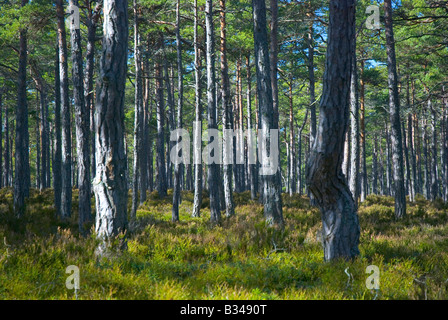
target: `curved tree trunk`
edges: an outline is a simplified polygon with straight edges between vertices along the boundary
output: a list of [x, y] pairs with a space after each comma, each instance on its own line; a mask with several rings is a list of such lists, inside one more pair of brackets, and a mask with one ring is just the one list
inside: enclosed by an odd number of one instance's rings
[[344, 139], [348, 124], [349, 118], [350, 88], [352, 57], [353, 36], [355, 19], [355, 0], [330, 0], [330, 20], [328, 32], [328, 41], [322, 98], [320, 104], [319, 125], [315, 142], [311, 151], [308, 162], [307, 179], [310, 189], [322, 214], [324, 251], [324, 259], [328, 261], [338, 258], [350, 259], [360, 254], [358, 248], [360, 229], [355, 204], [341, 169], [343, 155]]

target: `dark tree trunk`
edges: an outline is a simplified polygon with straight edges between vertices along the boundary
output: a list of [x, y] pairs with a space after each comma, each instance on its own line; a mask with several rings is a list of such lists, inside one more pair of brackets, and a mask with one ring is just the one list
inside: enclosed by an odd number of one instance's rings
[[300, 128], [298, 134], [298, 147], [297, 168], [297, 173], [298, 177], [297, 182], [297, 188], [299, 195], [302, 195], [303, 188], [304, 184], [302, 176], [302, 133], [304, 129], [307, 122], [308, 115], [309, 111], [309, 109], [307, 109], [304, 120], [301, 127]]
[[[156, 153], [156, 162], [157, 182], [156, 189], [159, 196], [163, 198], [167, 195], [167, 177], [166, 173], [165, 152], [165, 135], [164, 131], [165, 107], [163, 95], [163, 76], [161, 60], [163, 58], [159, 55], [156, 59], [155, 71], [156, 85], [156, 102], [157, 106], [156, 110], [157, 126]], [[159, 39], [159, 43], [158, 47], [162, 47], [161, 46], [162, 39]]]
[[391, 126], [391, 131], [392, 159], [393, 165], [395, 208], [395, 217], [398, 219], [406, 217], [406, 200], [404, 182], [403, 153], [401, 130], [400, 109], [400, 105], [398, 89], [398, 79], [396, 67], [395, 46], [392, 18], [392, 9], [391, 0], [385, 0], [384, 4], [385, 8], [386, 49], [388, 60], [388, 75], [389, 97], [389, 111]]
[[[95, 52], [96, 32], [102, 6], [102, 1], [98, 2], [94, 10], [92, 8], [93, 1], [87, 0], [86, 4], [88, 12], [87, 23], [87, 34], [86, 55], [86, 59], [84, 81], [84, 95], [86, 112], [88, 112], [90, 116], [90, 131], [94, 133], [94, 81], [93, 79], [95, 67]], [[91, 161], [91, 176], [95, 175], [96, 168], [95, 151], [95, 135], [91, 133]]]
[[429, 105], [429, 109], [431, 113], [431, 127], [432, 131], [431, 144], [431, 169], [432, 173], [431, 178], [431, 189], [430, 187], [431, 195], [431, 200], [434, 202], [439, 195], [438, 174], [438, 166], [437, 164], [438, 160], [437, 153], [438, 155], [437, 148], [438, 143], [437, 140], [437, 113], [434, 106], [432, 104], [430, 99], [428, 103]]
[[71, 216], [72, 190], [72, 170], [71, 147], [72, 143], [71, 130], [71, 118], [69, 94], [67, 49], [64, 12], [64, 0], [57, 0], [58, 32], [59, 57], [60, 67], [61, 112], [62, 138], [62, 150], [61, 185], [61, 218], [67, 218]]
[[195, 122], [196, 126], [194, 128], [194, 179], [194, 199], [192, 215], [194, 217], [200, 217], [200, 210], [202, 202], [202, 162], [201, 158], [202, 142], [201, 138], [202, 126], [201, 88], [201, 60], [198, 41], [198, 7], [197, 0], [194, 0], [194, 41], [195, 63]]
[[[256, 152], [256, 147], [251, 135], [249, 135], [248, 146], [248, 180], [250, 188], [251, 198], [253, 200], [255, 200], [257, 196], [257, 185], [256, 180], [257, 176], [256, 171], [256, 164], [251, 164], [249, 161], [250, 157], [250, 153]], [[251, 74], [250, 59], [250, 54], [247, 54], [246, 59], [246, 65], [247, 87], [247, 127], [249, 134], [253, 130], [252, 119], [252, 113], [251, 90], [252, 92], [251, 84], [252, 78]]]
[[[146, 188], [141, 188], [144, 177], [141, 176], [146, 172], [142, 163], [145, 156], [143, 153], [144, 151], [144, 118], [143, 97], [142, 68], [141, 58], [141, 48], [139, 26], [139, 20], [137, 2], [138, 1], [134, 0], [133, 4], [134, 14], [134, 51], [135, 73], [135, 86], [134, 137], [133, 187], [132, 198], [132, 205], [130, 219], [135, 222], [136, 218], [136, 214], [139, 203], [139, 190], [141, 199], [144, 192], [146, 195]], [[146, 186], [146, 180], [142, 185]]]
[[[104, 0], [104, 16], [103, 33], [109, 36], [104, 38], [100, 68], [100, 74], [96, 92], [97, 92], [95, 120], [96, 147], [96, 176], [94, 182], [94, 187], [96, 203], [96, 233], [103, 242], [98, 249], [100, 256], [109, 248], [110, 242], [121, 233], [125, 232], [127, 228], [127, 201], [128, 197], [127, 182], [127, 161], [125, 151], [124, 120], [124, 98], [127, 68], [128, 45], [127, 47], [128, 34], [127, 0]], [[126, 248], [126, 239], [121, 239], [120, 248]]]
[[[232, 108], [230, 98], [230, 91], [228, 69], [226, 38], [226, 0], [220, 0], [220, 6], [221, 44], [220, 48], [221, 60], [221, 77], [222, 85], [221, 89], [223, 114], [223, 122], [226, 130], [233, 130], [233, 121]], [[228, 156], [233, 153], [233, 134], [231, 137], [231, 141], [227, 141], [225, 133], [223, 136], [223, 154], [224, 158], [223, 169], [224, 194], [225, 200], [225, 208], [227, 218], [235, 214], [234, 209], [232, 189], [232, 159]]]
[[61, 182], [62, 168], [62, 147], [61, 124], [61, 102], [60, 79], [60, 68], [59, 51], [59, 47], [57, 44], [56, 48], [55, 77], [55, 104], [54, 133], [54, 144], [53, 171], [54, 203], [55, 201], [56, 214], [59, 218], [61, 216], [62, 186]]
[[[28, 155], [29, 145], [28, 116], [27, 91], [26, 81], [27, 61], [27, 30], [25, 29], [20, 30], [19, 40], [20, 44], [19, 49], [18, 91], [16, 114], [16, 127], [15, 150], [15, 168], [14, 197], [14, 211], [16, 216], [19, 217], [23, 216], [25, 209], [25, 200], [29, 195], [30, 174], [29, 163], [29, 153]], [[22, 0], [21, 5], [23, 7], [28, 4], [28, 0]]]
[[[279, 137], [272, 136], [272, 131], [278, 130], [278, 122], [274, 121], [277, 119], [273, 104], [270, 60], [268, 46], [268, 42], [266, 20], [266, 9], [264, 0], [253, 0], [254, 37], [255, 57], [257, 85], [257, 90], [259, 117], [260, 124], [258, 136], [263, 138], [262, 144], [270, 144], [271, 148], [270, 153], [271, 158], [275, 156], [274, 148], [279, 149]], [[276, 173], [265, 173], [261, 176], [262, 180], [262, 184], [264, 211], [265, 218], [269, 224], [283, 225], [281, 190], [279, 172], [278, 168], [273, 168]]]
[[[78, 177], [79, 199], [78, 211], [79, 217], [79, 231], [84, 234], [89, 231], [86, 227], [86, 223], [91, 222], [91, 194], [90, 163], [90, 118], [89, 109], [86, 108], [84, 92], [83, 78], [84, 74], [83, 67], [83, 60], [81, 44], [81, 35], [79, 26], [75, 25], [75, 20], [72, 19], [70, 25], [71, 38], [72, 70], [73, 91], [75, 111], [76, 135], [76, 143], [78, 163]], [[70, 7], [79, 7], [78, 0], [70, 0]]]
[[342, 173], [343, 143], [349, 120], [350, 86], [352, 58], [353, 34], [355, 30], [355, 0], [345, 0], [341, 1], [331, 0], [328, 34], [328, 43], [322, 97], [320, 104], [319, 126], [314, 144], [308, 161], [307, 180], [310, 189], [322, 214], [324, 247], [324, 257], [326, 261], [342, 258], [348, 259], [359, 255], [358, 249], [360, 230], [355, 204], [345, 178]]
[[361, 171], [360, 175], [360, 182], [359, 189], [360, 201], [364, 202], [367, 195], [368, 182], [367, 179], [367, 172], [366, 159], [367, 155], [366, 150], [366, 143], [365, 120], [365, 86], [363, 77], [364, 71], [364, 60], [361, 60], [360, 87], [360, 118], [359, 122], [360, 128], [360, 171]]
[[10, 183], [10, 153], [9, 132], [9, 112], [8, 107], [6, 104], [4, 107], [5, 111], [4, 120], [4, 128], [5, 134], [4, 141], [4, 172], [3, 176], [4, 180], [3, 185], [8, 188], [11, 184]]
[[372, 160], [372, 193], [374, 194], [378, 194], [378, 138], [376, 134], [374, 137]]
[[[176, 42], [177, 54], [178, 88], [178, 98], [177, 121], [177, 128], [181, 129], [183, 125], [182, 117], [183, 99], [183, 75], [182, 52], [180, 32], [180, 0], [178, 0], [176, 8]], [[176, 163], [174, 167], [174, 179], [173, 200], [172, 217], [172, 221], [175, 222], [179, 221], [179, 205], [181, 196], [180, 192], [181, 188], [180, 183], [182, 171], [183, 163]], [[177, 143], [180, 139], [180, 136], [177, 137]], [[185, 150], [181, 151], [185, 153]], [[183, 157], [186, 155], [182, 155]]]
[[[216, 91], [215, 84], [216, 83], [215, 68], [214, 31], [213, 22], [213, 5], [212, 0], [206, 0], [206, 36], [207, 86], [208, 123], [208, 129], [217, 129], [216, 108]], [[210, 198], [210, 219], [212, 224], [216, 224], [220, 222], [221, 218], [220, 207], [219, 182], [220, 184], [219, 175], [219, 165], [213, 162], [208, 164], [208, 187]], [[209, 139], [209, 143], [212, 143], [211, 139]]]

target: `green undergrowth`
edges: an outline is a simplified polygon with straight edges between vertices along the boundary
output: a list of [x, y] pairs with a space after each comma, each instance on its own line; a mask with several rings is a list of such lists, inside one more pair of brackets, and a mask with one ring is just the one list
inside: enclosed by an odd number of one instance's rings
[[[287, 299], [448, 299], [448, 207], [441, 200], [431, 203], [420, 197], [408, 205], [408, 217], [400, 221], [394, 219], [394, 199], [389, 197], [369, 196], [359, 209], [361, 229], [360, 256], [352, 261], [324, 262], [322, 246], [319, 237], [321, 226], [320, 214], [316, 208], [310, 207], [307, 197], [283, 195], [284, 231], [268, 227], [263, 218], [263, 208], [258, 202], [251, 200], [249, 192], [235, 194], [236, 215], [223, 220], [220, 226], [210, 226], [207, 194], [205, 193], [200, 218], [191, 218], [193, 196], [192, 192], [182, 192], [179, 223], [171, 222], [171, 196], [161, 199], [156, 193], [148, 194], [148, 200], [138, 209], [136, 221], [127, 235], [128, 250], [107, 258], [97, 258], [94, 253], [98, 243], [94, 236], [82, 237], [77, 232], [77, 191], [73, 193], [73, 216], [63, 221], [55, 218], [52, 190], [40, 193], [32, 189], [25, 216], [20, 219], [14, 218], [12, 189], [1, 189], [0, 194], [0, 299]], [[377, 292], [366, 288], [366, 267], [374, 264], [380, 269], [380, 288]], [[66, 288], [66, 267], [76, 265], [80, 271], [80, 288], [76, 293]]]

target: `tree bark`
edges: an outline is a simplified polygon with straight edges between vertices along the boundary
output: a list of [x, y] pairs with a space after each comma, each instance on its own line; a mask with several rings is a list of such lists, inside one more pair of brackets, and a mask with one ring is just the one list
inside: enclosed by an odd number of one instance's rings
[[[177, 128], [181, 129], [183, 125], [182, 117], [183, 101], [183, 73], [182, 54], [182, 50], [180, 32], [180, 0], [178, 0], [176, 8], [176, 37], [177, 59], [178, 83], [178, 93], [177, 124]], [[176, 163], [174, 166], [174, 181], [173, 200], [172, 217], [172, 221], [175, 222], [179, 221], [179, 206], [181, 194], [180, 193], [181, 186], [180, 186], [182, 170], [182, 163]], [[180, 136], [177, 137], [177, 142], [179, 142]], [[186, 152], [183, 149], [182, 152]]]
[[[271, 147], [278, 148], [279, 136], [275, 140], [271, 135], [271, 130], [278, 130], [278, 122], [276, 123], [276, 117], [273, 102], [271, 75], [270, 59], [269, 55], [266, 19], [266, 9], [264, 0], [252, 0], [254, 27], [254, 37], [255, 57], [257, 84], [257, 90], [259, 117], [260, 124], [258, 136], [265, 140], [261, 143], [270, 143]], [[274, 174], [266, 174], [261, 176], [262, 180], [264, 213], [265, 218], [269, 224], [273, 224], [281, 226], [284, 222], [282, 212], [281, 187], [278, 168]], [[271, 158], [274, 152], [270, 150]]]
[[[101, 256], [109, 251], [111, 241], [121, 233], [125, 232], [127, 228], [127, 200], [128, 196], [126, 172], [128, 167], [125, 153], [124, 126], [124, 102], [127, 67], [128, 45], [127, 47], [128, 34], [127, 0], [104, 0], [104, 17], [103, 28], [104, 36], [97, 93], [95, 120], [96, 150], [96, 176], [94, 182], [94, 187], [96, 203], [96, 233], [102, 241], [97, 252]], [[126, 246], [126, 238], [121, 238], [119, 247], [123, 250]]]
[[307, 182], [311, 191], [322, 214], [324, 251], [324, 257], [326, 261], [342, 258], [349, 259], [359, 255], [358, 247], [360, 230], [355, 203], [342, 172], [343, 143], [349, 119], [350, 89], [353, 37], [355, 18], [355, 0], [345, 0], [341, 1], [331, 0], [328, 34], [328, 40], [322, 97], [320, 104], [319, 125], [315, 142], [308, 161]]
[[[73, 92], [75, 111], [76, 135], [76, 144], [78, 160], [78, 177], [79, 199], [78, 211], [79, 217], [79, 231], [83, 234], [89, 231], [86, 227], [86, 223], [91, 222], [91, 194], [90, 163], [90, 115], [85, 103], [84, 88], [83, 79], [84, 75], [83, 66], [83, 58], [81, 46], [81, 35], [79, 26], [75, 25], [75, 21], [73, 18], [70, 25], [71, 41], [72, 69]], [[79, 7], [78, 0], [70, 0], [70, 8]]]
[[53, 169], [53, 176], [54, 198], [55, 205], [56, 211], [56, 216], [61, 217], [62, 188], [62, 182], [61, 184], [62, 176], [62, 144], [61, 121], [61, 101], [60, 78], [60, 74], [59, 45], [57, 45], [56, 48], [55, 77], [55, 104], [54, 133], [54, 144]]
[[[28, 116], [27, 91], [26, 79], [27, 63], [27, 30], [21, 28], [19, 38], [19, 59], [18, 82], [18, 93], [16, 113], [16, 127], [15, 150], [15, 171], [14, 194], [14, 210], [16, 217], [22, 217], [25, 212], [25, 200], [29, 195], [30, 174], [29, 163], [29, 153], [28, 155], [29, 145]], [[22, 0], [21, 4], [22, 8], [28, 4], [28, 0]]]
[[135, 97], [134, 120], [134, 146], [133, 181], [132, 204], [131, 213], [130, 217], [132, 221], [136, 221], [136, 215], [139, 202], [139, 190], [141, 199], [144, 192], [146, 195], [146, 188], [140, 188], [141, 186], [145, 186], [146, 182], [142, 176], [146, 172], [144, 167], [142, 164], [144, 156], [143, 152], [144, 150], [144, 120], [142, 74], [141, 53], [141, 49], [139, 25], [139, 16], [138, 12], [137, 1], [133, 0], [134, 20], [134, 51], [135, 73]]
[[357, 57], [356, 50], [356, 29], [355, 29], [352, 36], [353, 45], [352, 50], [351, 78], [350, 89], [350, 122], [351, 132], [350, 141], [351, 139], [350, 148], [350, 159], [351, 163], [350, 168], [349, 183], [349, 187], [354, 199], [356, 205], [357, 205], [359, 196], [359, 180], [360, 158], [360, 140], [359, 117], [359, 105], [358, 82]]
[[201, 86], [201, 60], [199, 48], [198, 27], [198, 0], [194, 0], [194, 45], [195, 61], [194, 65], [195, 67], [195, 121], [197, 126], [194, 129], [194, 151], [194, 199], [192, 215], [194, 217], [199, 217], [202, 203], [202, 162], [201, 158], [202, 142], [201, 138], [202, 124]]
[[[206, 15], [206, 39], [207, 83], [207, 94], [208, 116], [208, 129], [217, 129], [216, 108], [216, 92], [215, 83], [216, 79], [215, 72], [215, 61], [213, 15], [213, 5], [212, 0], [206, 0], [206, 7], [205, 11]], [[219, 165], [213, 162], [208, 164], [208, 187], [210, 199], [210, 220], [212, 224], [220, 223], [221, 217], [220, 208], [219, 185]], [[212, 143], [211, 139], [209, 139], [209, 143]]]
[[65, 15], [63, 0], [57, 0], [56, 4], [58, 20], [58, 43], [59, 47], [60, 77], [61, 109], [61, 116], [62, 136], [61, 140], [62, 146], [61, 187], [61, 217], [65, 219], [71, 217], [72, 189], [72, 178], [71, 139], [71, 118], [69, 94], [67, 50], [67, 46], [64, 15]]
[[396, 67], [395, 46], [392, 18], [392, 9], [391, 0], [385, 0], [384, 4], [385, 8], [386, 47], [388, 64], [389, 107], [389, 111], [391, 126], [391, 132], [392, 158], [393, 166], [395, 206], [395, 217], [399, 219], [406, 217], [406, 202], [404, 182], [403, 153], [401, 130], [400, 109], [400, 105], [398, 89], [398, 79]]
[[[233, 120], [232, 107], [230, 101], [230, 91], [228, 69], [226, 38], [226, 0], [220, 0], [220, 27], [221, 35], [220, 39], [221, 71], [221, 88], [223, 115], [223, 121], [225, 129], [229, 130], [233, 130]], [[233, 135], [230, 142], [226, 140], [226, 133], [223, 136], [223, 155], [224, 157], [223, 170], [224, 192], [226, 216], [229, 217], [235, 214], [234, 207], [232, 190], [232, 160], [228, 156], [233, 153]]]

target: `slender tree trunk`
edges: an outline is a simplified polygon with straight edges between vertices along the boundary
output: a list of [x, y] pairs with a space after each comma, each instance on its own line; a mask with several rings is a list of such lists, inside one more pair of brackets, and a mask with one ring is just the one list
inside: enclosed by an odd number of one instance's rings
[[366, 159], [367, 155], [366, 148], [366, 143], [365, 120], [365, 85], [363, 77], [364, 77], [364, 60], [361, 60], [360, 86], [360, 117], [359, 121], [360, 129], [360, 172], [361, 170], [360, 179], [360, 201], [363, 202], [365, 201], [367, 194], [368, 183], [367, 178], [367, 172]]
[[[254, 29], [255, 61], [256, 67], [258, 107], [260, 117], [259, 135], [262, 139], [261, 144], [265, 144], [270, 143], [270, 158], [274, 157], [279, 148], [278, 125], [276, 114], [273, 104], [273, 98], [271, 76], [272, 70], [270, 64], [266, 20], [266, 9], [264, 0], [252, 0], [253, 9]], [[264, 212], [265, 218], [269, 224], [282, 225], [284, 222], [282, 212], [281, 186], [278, 168], [275, 168], [275, 174], [270, 172], [261, 176], [262, 180]], [[271, 135], [277, 130], [277, 137]]]
[[[221, 63], [221, 78], [222, 84], [221, 89], [224, 126], [226, 130], [233, 130], [233, 122], [232, 107], [230, 101], [230, 92], [227, 57], [226, 36], [226, 0], [220, 0], [220, 15], [221, 35], [220, 39], [221, 43], [220, 45]], [[235, 214], [234, 209], [232, 189], [232, 160], [229, 156], [233, 153], [233, 134], [231, 137], [231, 141], [227, 141], [227, 135], [224, 133], [223, 146], [224, 159], [223, 170], [224, 192], [226, 216], [229, 217]], [[235, 166], [234, 162], [233, 166]]]
[[[94, 182], [94, 187], [96, 203], [96, 233], [103, 242], [99, 247], [97, 253], [102, 255], [108, 251], [110, 242], [121, 233], [125, 232], [127, 228], [127, 202], [128, 196], [126, 172], [128, 167], [125, 153], [124, 120], [124, 98], [127, 68], [128, 45], [127, 47], [128, 33], [127, 0], [104, 0], [104, 17], [103, 30], [105, 37], [103, 43], [99, 82], [98, 80], [95, 118], [96, 150], [96, 176]], [[120, 241], [120, 248], [126, 248], [126, 241], [124, 237]]]
[[297, 170], [298, 177], [297, 182], [297, 187], [299, 195], [302, 195], [303, 188], [304, 182], [303, 184], [302, 173], [302, 133], [304, 129], [307, 122], [308, 115], [309, 111], [309, 109], [307, 109], [304, 120], [301, 127], [300, 128], [298, 134], [298, 149]]
[[396, 67], [395, 46], [392, 18], [392, 9], [391, 0], [385, 0], [384, 4], [385, 8], [386, 47], [388, 62], [388, 74], [389, 96], [389, 111], [391, 126], [391, 140], [393, 157], [392, 158], [393, 163], [395, 207], [395, 217], [398, 219], [406, 217], [406, 201], [404, 183], [403, 152], [400, 119], [400, 104], [398, 90], [398, 79]]
[[141, 49], [139, 25], [139, 14], [136, 0], [133, 1], [134, 19], [134, 51], [135, 73], [135, 95], [134, 140], [133, 187], [132, 198], [132, 205], [130, 217], [132, 221], [136, 221], [136, 215], [139, 203], [139, 190], [141, 198], [144, 191], [146, 194], [146, 190], [138, 187], [142, 186], [143, 176], [145, 171], [142, 165], [144, 154], [143, 155], [144, 147], [144, 120], [143, 97], [143, 89], [142, 76]]
[[[207, 94], [208, 116], [208, 130], [217, 129], [216, 108], [216, 93], [215, 84], [216, 83], [215, 68], [214, 31], [213, 22], [213, 5], [212, 0], [206, 0], [206, 39], [207, 83]], [[220, 222], [221, 218], [220, 207], [219, 182], [219, 165], [213, 162], [208, 164], [208, 187], [210, 198], [210, 219], [212, 224], [216, 224]], [[213, 142], [209, 137], [209, 143]]]
[[289, 85], [289, 120], [290, 132], [289, 143], [290, 147], [289, 158], [289, 175], [290, 185], [289, 192], [291, 197], [296, 191], [296, 169], [295, 156], [296, 152], [295, 147], [295, 143], [294, 120], [293, 101], [292, 78]]
[[55, 108], [54, 131], [55, 142], [54, 146], [53, 171], [54, 199], [56, 211], [56, 215], [61, 218], [62, 186], [61, 182], [62, 178], [62, 153], [61, 118], [61, 102], [60, 79], [60, 69], [59, 50], [59, 46], [57, 45], [56, 61], [55, 66]]
[[[16, 216], [20, 218], [25, 214], [25, 200], [29, 195], [30, 172], [29, 165], [29, 153], [28, 155], [29, 145], [28, 116], [27, 91], [26, 81], [27, 61], [27, 30], [21, 28], [19, 38], [20, 45], [19, 48], [19, 59], [18, 82], [18, 93], [16, 113], [16, 128], [15, 151], [15, 173], [14, 192], [14, 211]], [[28, 4], [28, 0], [22, 0], [21, 4], [22, 8]]]
[[350, 87], [350, 122], [351, 132], [350, 141], [351, 139], [350, 158], [351, 162], [350, 169], [349, 187], [354, 199], [356, 205], [357, 205], [359, 196], [359, 189], [360, 149], [360, 140], [359, 117], [359, 105], [358, 82], [357, 57], [356, 50], [356, 28], [352, 36], [353, 45], [352, 50], [351, 80]]
[[431, 189], [430, 187], [431, 195], [431, 200], [434, 202], [439, 195], [438, 174], [438, 164], [437, 166], [438, 159], [437, 155], [438, 153], [437, 147], [438, 143], [437, 138], [437, 113], [430, 99], [428, 102], [429, 108], [430, 113], [431, 111], [431, 127], [432, 131], [431, 144], [431, 169], [432, 173], [431, 178]]
[[314, 140], [316, 136], [317, 124], [316, 113], [315, 84], [314, 61], [314, 43], [313, 39], [314, 35], [314, 27], [313, 29], [314, 21], [314, 13], [310, 12], [308, 15], [311, 19], [307, 35], [308, 55], [308, 75], [309, 79], [310, 111], [310, 133], [311, 145], [313, 145]]
[[[76, 19], [71, 19], [70, 27], [71, 39], [72, 71], [73, 91], [75, 111], [76, 135], [76, 144], [78, 160], [78, 171], [79, 203], [78, 207], [79, 221], [79, 231], [84, 234], [90, 230], [85, 228], [86, 223], [91, 222], [91, 199], [90, 158], [90, 115], [85, 103], [84, 88], [83, 79], [84, 75], [83, 66], [83, 59], [81, 45], [81, 39], [80, 26], [75, 24]], [[70, 0], [70, 8], [79, 7], [78, 0]]]
[[376, 134], [373, 138], [374, 140], [373, 148], [372, 161], [372, 193], [374, 194], [378, 194], [378, 138]]
[[353, 32], [355, 32], [355, 0], [331, 0], [329, 5], [330, 11], [328, 34], [328, 43], [322, 97], [320, 104], [319, 125], [315, 142], [308, 161], [307, 180], [310, 189], [322, 214], [324, 247], [324, 257], [326, 261], [342, 258], [348, 259], [359, 255], [358, 247], [360, 230], [355, 204], [341, 167], [343, 154], [344, 139], [349, 120], [350, 86], [353, 45]]
[[[177, 120], [177, 128], [181, 129], [183, 125], [182, 117], [183, 101], [183, 75], [182, 52], [180, 32], [180, 0], [178, 0], [176, 8], [176, 42], [177, 54], [178, 88], [178, 97]], [[180, 191], [181, 188], [180, 183], [182, 171], [183, 163], [176, 163], [174, 169], [174, 181], [173, 200], [172, 217], [172, 221], [175, 222], [179, 221], [179, 205], [181, 196]], [[177, 137], [177, 142], [179, 142], [180, 136]], [[185, 150], [181, 151], [185, 153]]]
[[5, 108], [4, 125], [5, 136], [4, 138], [5, 142], [4, 143], [4, 172], [3, 176], [4, 180], [3, 184], [6, 188], [10, 186], [10, 154], [9, 133], [9, 110], [7, 105], [5, 103], [4, 110]]
[[[84, 95], [86, 112], [88, 112], [90, 116], [90, 131], [93, 133], [94, 131], [94, 81], [93, 79], [95, 67], [95, 54], [96, 32], [102, 6], [102, 1], [98, 2], [94, 10], [92, 8], [93, 1], [87, 0], [86, 4], [87, 8], [88, 16], [86, 20], [87, 22], [87, 34], [86, 55], [86, 59], [84, 81]], [[94, 176], [96, 170], [95, 149], [95, 134], [90, 135], [91, 151], [91, 175]]]
[[194, 199], [192, 215], [194, 217], [199, 217], [202, 203], [202, 162], [201, 158], [202, 144], [201, 136], [202, 128], [202, 116], [201, 93], [201, 60], [198, 40], [198, 0], [194, 0], [194, 41], [195, 63], [195, 121], [196, 125], [194, 128], [194, 176]]
[[[155, 72], [156, 84], [156, 97], [157, 109], [156, 113], [157, 117], [157, 129], [156, 152], [156, 158], [157, 182], [156, 189], [159, 196], [163, 198], [167, 195], [167, 177], [166, 173], [165, 152], [164, 126], [165, 112], [165, 108], [163, 94], [163, 78], [162, 65], [160, 61], [161, 57], [160, 56], [156, 58]], [[159, 47], [161, 47], [161, 39], [159, 39]]]
[[63, 0], [57, 0], [58, 32], [59, 57], [60, 67], [61, 112], [62, 138], [62, 145], [61, 188], [61, 214], [62, 218], [67, 218], [71, 216], [72, 188], [72, 177], [71, 140], [71, 117], [69, 95], [67, 48], [64, 13], [65, 15]]
[[[248, 151], [247, 149], [248, 155], [248, 180], [250, 188], [251, 200], [255, 200], [257, 197], [256, 165], [249, 162], [250, 157], [250, 153], [256, 152], [256, 146], [253, 145], [257, 142], [252, 140], [252, 136], [253, 135], [249, 134], [248, 141]], [[250, 56], [249, 52], [246, 56], [246, 65], [247, 87], [247, 128], [249, 133], [253, 131], [252, 118], [252, 103], [251, 99], [252, 93], [251, 95], [252, 87], [252, 79], [250, 61]]]

